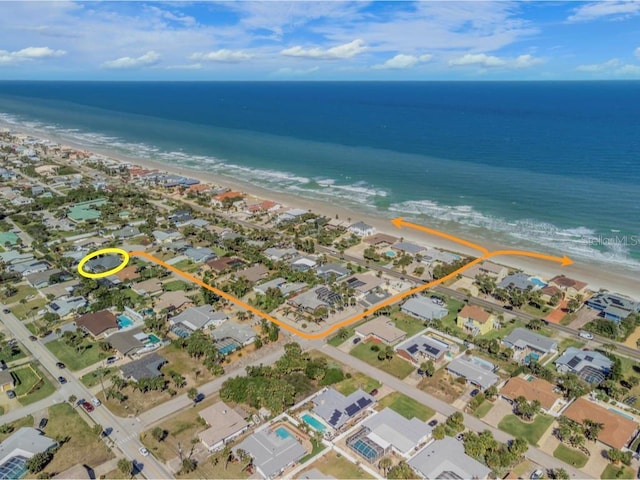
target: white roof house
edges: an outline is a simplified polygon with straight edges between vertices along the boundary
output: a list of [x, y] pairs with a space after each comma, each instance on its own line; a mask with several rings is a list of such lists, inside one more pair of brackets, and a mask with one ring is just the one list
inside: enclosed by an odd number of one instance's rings
[[445, 437], [444, 439], [435, 441], [429, 444], [407, 463], [424, 479], [440, 479], [444, 478], [457, 479], [486, 479], [491, 471], [488, 467], [469, 456], [465, 453], [463, 443], [451, 437]]

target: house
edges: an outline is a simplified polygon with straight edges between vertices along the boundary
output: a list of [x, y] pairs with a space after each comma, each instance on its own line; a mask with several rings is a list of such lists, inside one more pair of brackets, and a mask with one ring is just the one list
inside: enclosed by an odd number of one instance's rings
[[276, 477], [287, 468], [293, 465], [308, 453], [301, 443], [292, 435], [279, 435], [274, 431], [267, 427], [255, 433], [244, 440], [236, 447], [236, 451], [241, 449], [248, 453], [253, 459], [253, 463], [260, 475], [266, 479], [270, 479]]
[[503, 339], [503, 343], [508, 347], [514, 349], [514, 357], [519, 357], [521, 353], [530, 351], [541, 356], [557, 350], [557, 341], [548, 337], [536, 333], [530, 330], [523, 328], [515, 328], [508, 336]]
[[148, 335], [142, 332], [142, 327], [135, 327], [135, 328], [119, 331], [108, 336], [106, 340], [115, 350], [123, 356], [133, 356], [145, 351], [146, 349], [146, 341], [148, 341]]
[[465, 331], [475, 336], [479, 334], [483, 335], [493, 330], [496, 321], [495, 316], [491, 313], [478, 306], [466, 304], [458, 314], [457, 319], [457, 326], [461, 328]]
[[55, 276], [59, 278], [63, 275], [63, 271], [59, 269], [50, 269], [39, 272], [32, 273], [24, 276], [29, 284], [38, 289], [47, 287], [50, 283], [51, 277]]
[[14, 264], [7, 267], [7, 271], [12, 271], [20, 274], [24, 276], [34, 273], [42, 272], [50, 269], [51, 265], [47, 261], [41, 260], [34, 260], [25, 262]]
[[525, 273], [520, 272], [505, 276], [497, 285], [498, 288], [513, 289], [522, 290], [522, 291], [531, 289], [536, 285], [530, 280], [530, 276]]
[[240, 271], [236, 272], [236, 277], [240, 278], [241, 277], [245, 278], [248, 282], [254, 283], [266, 277], [269, 273], [269, 269], [262, 264], [258, 264]]
[[386, 316], [381, 315], [366, 323], [356, 327], [355, 332], [358, 336], [368, 341], [371, 340], [384, 343], [388, 345], [394, 344], [402, 340], [406, 337], [406, 332], [396, 327], [396, 326], [392, 319]]
[[132, 226], [127, 226], [117, 230], [113, 231], [111, 234], [114, 239], [121, 239], [119, 240], [129, 239], [140, 235], [141, 234], [140, 230], [136, 227]]
[[375, 398], [369, 394], [359, 389], [346, 397], [332, 388], [327, 388], [315, 397], [313, 400], [314, 405], [313, 412], [325, 421], [332, 429], [338, 430], [351, 420], [359, 416], [368, 407], [376, 402]]
[[447, 365], [446, 370], [455, 376], [465, 378], [467, 382], [476, 386], [483, 390], [495, 384], [499, 381], [499, 377], [494, 372], [497, 367], [491, 363], [483, 359], [470, 355], [465, 354], [456, 358]]
[[295, 282], [289, 283], [283, 278], [280, 277], [261, 284], [253, 287], [253, 290], [256, 292], [264, 295], [270, 289], [279, 289], [281, 293], [285, 297], [301, 290], [305, 288], [307, 284], [303, 282]]
[[75, 223], [80, 223], [99, 219], [101, 215], [100, 207], [104, 205], [109, 201], [105, 198], [100, 198], [75, 204], [68, 209], [67, 218], [68, 218]]
[[290, 265], [292, 269], [299, 271], [306, 271], [316, 266], [316, 262], [314, 259], [307, 257], [299, 257], [291, 261]]
[[371, 274], [357, 274], [349, 278], [344, 281], [348, 288], [353, 289], [360, 294], [364, 295], [384, 284], [384, 279], [383, 279]]
[[581, 295], [584, 295], [586, 292], [587, 283], [580, 281], [572, 279], [563, 275], [557, 275], [549, 280], [548, 284], [557, 288], [564, 292], [565, 296], [572, 299], [576, 298]]
[[395, 352], [401, 357], [417, 366], [424, 361], [431, 360], [435, 362], [442, 360], [445, 354], [452, 349], [452, 345], [446, 343], [429, 336], [424, 335], [420, 335], [411, 338], [397, 347]]
[[154, 302], [154, 311], [159, 312], [166, 310], [171, 312], [194, 305], [194, 301], [190, 298], [182, 291], [168, 291], [157, 297]]
[[196, 263], [200, 263], [205, 262], [214, 259], [218, 256], [210, 249], [205, 247], [190, 247], [185, 250], [183, 254]]
[[19, 472], [26, 472], [26, 464], [28, 460], [37, 454], [52, 450], [58, 446], [56, 441], [42, 434], [40, 430], [30, 427], [21, 427], [11, 435], [0, 443], [0, 478], [9, 479], [20, 478]]
[[437, 440], [429, 444], [407, 462], [421, 478], [430, 480], [441, 479], [473, 479], [482, 480], [487, 479], [492, 470], [486, 466], [465, 453], [464, 444], [452, 437], [446, 436], [441, 440]]
[[229, 317], [223, 312], [216, 312], [211, 305], [207, 304], [199, 307], [191, 307], [186, 309], [178, 315], [169, 319], [169, 325], [174, 326], [179, 325], [193, 332], [200, 329], [208, 329], [212, 327], [217, 327], [226, 321]]
[[276, 248], [271, 247], [266, 249], [263, 253], [266, 257], [273, 261], [285, 260], [294, 256], [298, 254], [297, 250], [293, 248], [288, 248], [284, 249]]
[[364, 238], [363, 242], [376, 247], [379, 247], [391, 245], [397, 242], [398, 238], [387, 234], [381, 233], [375, 233], [374, 235]]
[[207, 267], [219, 273], [229, 269], [233, 269], [238, 267], [244, 265], [245, 262], [239, 258], [235, 257], [223, 257], [212, 260], [206, 262]]
[[223, 402], [218, 402], [198, 412], [203, 421], [210, 427], [204, 431], [199, 433], [198, 437], [208, 451], [212, 452], [222, 447], [246, 431], [250, 426], [242, 416]]
[[156, 230], [152, 232], [153, 236], [158, 243], [166, 243], [178, 240], [182, 238], [181, 232], [175, 231], [168, 231]]
[[429, 320], [440, 319], [444, 317], [448, 314], [448, 310], [442, 306], [436, 303], [431, 299], [421, 296], [411, 298], [404, 303], [401, 307], [401, 311], [424, 321]]
[[502, 281], [507, 274], [509, 270], [504, 266], [493, 263], [493, 262], [486, 261], [479, 264], [477, 264], [461, 272], [461, 275], [464, 277], [474, 279], [479, 275], [486, 275], [494, 279], [498, 282]]
[[11, 389], [15, 388], [15, 380], [11, 372], [6, 368], [1, 370], [0, 371], [0, 392], [4, 392]]
[[243, 193], [235, 191], [228, 191], [214, 196], [212, 199], [212, 204], [219, 207], [223, 207], [226, 202], [230, 202], [234, 203], [237, 201], [242, 201], [245, 195]]
[[263, 202], [252, 204], [247, 206], [246, 212], [251, 214], [255, 214], [263, 212], [273, 212], [278, 210], [281, 208], [280, 205], [275, 202], [268, 200], [261, 201]]
[[422, 255], [422, 262], [428, 265], [433, 264], [439, 263], [446, 264], [450, 264], [460, 259], [458, 255], [448, 252], [433, 248], [428, 248]]
[[286, 222], [297, 221], [301, 217], [309, 212], [307, 210], [299, 209], [291, 209], [279, 215], [277, 221], [278, 223], [282, 222]]
[[342, 297], [339, 293], [335, 292], [325, 285], [321, 285], [313, 288], [288, 300], [291, 305], [301, 310], [311, 313], [315, 312], [318, 308], [325, 307], [329, 308], [337, 305], [342, 301]]
[[120, 369], [123, 378], [137, 382], [144, 379], [152, 379], [163, 375], [162, 374], [159, 369], [168, 361], [155, 352], [138, 359], [130, 362], [121, 366]]
[[108, 254], [104, 255], [100, 255], [89, 260], [87, 262], [85, 265], [85, 270], [95, 273], [107, 272], [121, 265], [122, 261], [119, 257], [119, 255]]
[[596, 351], [587, 350], [583, 350], [573, 347], [568, 347], [556, 361], [554, 362], [559, 373], [574, 373], [588, 383], [597, 384], [604, 380], [611, 370], [613, 363], [608, 357]]
[[604, 292], [600, 292], [588, 299], [585, 304], [593, 309], [598, 310], [603, 318], [618, 322], [624, 319], [632, 313], [640, 310], [640, 303], [628, 297], [618, 294]]
[[7, 266], [30, 261], [35, 259], [34, 255], [30, 253], [21, 253], [15, 250], [10, 250], [6, 252], [0, 252], [0, 260]]
[[136, 293], [143, 296], [147, 295], [150, 296], [154, 296], [159, 294], [163, 292], [162, 283], [158, 279], [154, 278], [150, 278], [150, 279], [135, 283], [131, 285], [131, 289]]
[[336, 280], [342, 279], [351, 273], [349, 269], [337, 263], [327, 263], [317, 267], [316, 270], [317, 275], [325, 280], [329, 280], [333, 275]]
[[231, 342], [239, 346], [247, 346], [255, 341], [257, 334], [249, 325], [239, 323], [232, 320], [228, 320], [221, 325], [210, 332], [212, 339], [218, 344], [225, 343], [227, 346]]
[[510, 403], [514, 403], [519, 397], [523, 397], [528, 401], [538, 401], [543, 412], [554, 415], [558, 415], [558, 410], [562, 403], [562, 396], [555, 392], [557, 386], [543, 379], [534, 377], [530, 379], [525, 379], [521, 377], [511, 377], [500, 391], [500, 395]]
[[348, 230], [349, 232], [359, 237], [367, 237], [373, 235], [375, 232], [375, 228], [361, 221], [348, 226]]
[[106, 310], [102, 310], [102, 311], [84, 314], [76, 319], [75, 322], [78, 327], [90, 334], [95, 338], [117, 331], [119, 326], [116, 317], [110, 312]]
[[638, 428], [638, 424], [627, 416], [612, 412], [609, 408], [602, 407], [584, 398], [578, 398], [564, 410], [563, 415], [576, 422], [581, 423], [586, 419], [601, 423], [603, 427], [598, 436], [599, 441], [613, 448], [621, 449], [627, 446], [629, 442], [635, 435]]
[[124, 268], [118, 272], [113, 275], [115, 277], [121, 282], [136, 280], [140, 277], [138, 270], [139, 267], [135, 265], [129, 265]]
[[425, 251], [427, 248], [410, 242], [401, 241], [390, 246], [391, 249], [410, 255], [415, 255]]
[[561, 300], [564, 296], [564, 292], [559, 288], [551, 284], [547, 284], [546, 286], [540, 289], [541, 294], [540, 297], [542, 301], [549, 303], [553, 297], [557, 297]]
[[188, 224], [193, 218], [189, 210], [178, 210], [168, 216], [168, 220], [175, 226], [182, 226]]
[[83, 297], [79, 296], [75, 297], [70, 297], [66, 296], [64, 297], [58, 298], [50, 303], [47, 308], [53, 313], [59, 314], [60, 318], [64, 318], [72, 313], [72, 312], [84, 307], [88, 306], [88, 301]]

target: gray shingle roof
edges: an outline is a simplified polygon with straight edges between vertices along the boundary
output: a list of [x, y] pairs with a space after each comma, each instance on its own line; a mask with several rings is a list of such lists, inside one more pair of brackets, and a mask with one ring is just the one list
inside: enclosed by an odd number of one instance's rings
[[404, 454], [408, 453], [422, 441], [431, 435], [432, 429], [424, 422], [414, 417], [410, 420], [397, 413], [389, 408], [385, 408], [379, 413], [368, 418], [362, 425], [370, 430], [374, 435], [369, 435], [369, 438], [376, 443], [376, 436], [390, 444], [398, 451]]
[[344, 396], [333, 388], [329, 388], [317, 396], [313, 399], [314, 407], [313, 411], [327, 422], [331, 426], [336, 429], [340, 428], [351, 418], [356, 415], [365, 408], [374, 404], [376, 400], [371, 395], [359, 389], [348, 396]]
[[411, 298], [404, 303], [401, 308], [403, 312], [410, 314], [422, 319], [438, 319], [442, 318], [448, 314], [448, 310], [445, 308], [432, 302], [431, 300], [424, 297], [418, 297], [416, 298]]
[[262, 472], [268, 478], [273, 477], [289, 465], [298, 461], [307, 453], [306, 449], [291, 435], [283, 438], [275, 433], [268, 429], [263, 430], [255, 433], [238, 445], [236, 449], [242, 449], [249, 453], [254, 459], [254, 463]]
[[524, 328], [517, 328], [502, 340], [508, 346], [520, 349], [529, 348], [546, 353], [557, 348], [557, 344], [556, 340], [550, 338], [536, 333]]
[[132, 378], [137, 381], [148, 378], [154, 378], [161, 375], [160, 368], [163, 365], [168, 361], [157, 353], [153, 353], [121, 366], [120, 369], [124, 378]]
[[567, 370], [579, 374], [584, 368], [591, 367], [604, 373], [608, 372], [612, 366], [612, 361], [604, 355], [595, 351], [584, 351], [574, 347], [568, 347], [565, 351], [555, 362], [557, 368], [563, 367]]
[[44, 435], [37, 429], [30, 427], [22, 427], [5, 440], [0, 443], [0, 464], [5, 463], [9, 456], [13, 456], [13, 453], [18, 449], [20, 455], [27, 456], [25, 453], [30, 457], [38, 453], [43, 452], [57, 445], [54, 440]]
[[497, 383], [500, 378], [490, 370], [483, 368], [473, 361], [474, 357], [464, 355], [455, 359], [448, 364], [446, 368], [453, 373], [463, 377], [468, 381], [484, 389], [485, 389]]
[[444, 439], [435, 441], [429, 444], [408, 462], [410, 466], [420, 473], [423, 477], [428, 479], [445, 478], [453, 478], [470, 479], [474, 478], [483, 479], [489, 475], [491, 469], [469, 456], [465, 453], [463, 443], [451, 437], [445, 437]]

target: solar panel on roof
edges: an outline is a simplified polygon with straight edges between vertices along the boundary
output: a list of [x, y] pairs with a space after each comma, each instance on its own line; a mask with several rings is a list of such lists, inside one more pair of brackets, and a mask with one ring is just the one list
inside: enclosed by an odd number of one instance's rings
[[334, 410], [334, 411], [329, 421], [329, 424], [333, 426], [335, 426], [341, 415], [341, 412], [337, 411], [339, 410]]
[[569, 367], [574, 368], [580, 363], [580, 359], [577, 357], [573, 357], [567, 364]]
[[438, 348], [432, 346], [425, 343], [423, 346], [424, 350], [428, 353], [435, 356], [436, 355], [439, 353], [439, 349], [436, 349]]
[[53, 304], [50, 304], [51, 309], [55, 311], [59, 310], [60, 306], [55, 303], [51, 303]]
[[356, 414], [357, 412], [361, 410], [361, 409], [358, 405], [354, 403], [346, 407], [345, 412], [346, 410], [347, 415], [351, 417], [352, 416]]
[[413, 345], [407, 349], [408, 352], [412, 354], [414, 354], [418, 351], [418, 347], [417, 345]]
[[358, 405], [359, 404], [362, 409], [372, 403], [372, 400], [370, 398], [366, 398], [364, 397], [358, 401]]
[[595, 359], [592, 356], [588, 355], [589, 356], [585, 356], [585, 360], [588, 361], [592, 361]]

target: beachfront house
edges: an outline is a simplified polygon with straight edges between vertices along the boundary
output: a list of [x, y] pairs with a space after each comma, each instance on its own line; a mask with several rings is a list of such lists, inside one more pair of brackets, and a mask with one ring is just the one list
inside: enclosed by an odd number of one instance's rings
[[375, 232], [375, 228], [361, 221], [353, 224], [348, 227], [348, 231], [354, 235], [361, 237], [367, 237], [373, 235]]
[[599, 292], [585, 302], [586, 305], [600, 312], [600, 316], [606, 319], [618, 322], [624, 319], [632, 313], [640, 311], [640, 303], [628, 297], [619, 294], [604, 292]]

